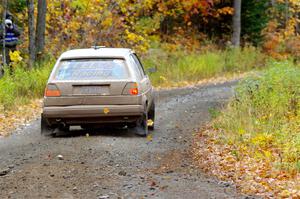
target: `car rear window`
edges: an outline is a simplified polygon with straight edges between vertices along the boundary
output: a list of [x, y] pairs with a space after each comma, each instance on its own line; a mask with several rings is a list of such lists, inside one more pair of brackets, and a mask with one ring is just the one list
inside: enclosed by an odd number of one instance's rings
[[126, 65], [125, 60], [121, 59], [82, 59], [78, 60], [62, 60], [59, 65], [55, 77], [56, 80], [107, 80], [128, 79], [128, 73]]

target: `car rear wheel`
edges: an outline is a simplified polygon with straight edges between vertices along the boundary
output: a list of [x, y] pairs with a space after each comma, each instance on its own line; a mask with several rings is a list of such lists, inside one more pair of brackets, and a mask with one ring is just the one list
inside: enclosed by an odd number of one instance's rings
[[135, 128], [135, 134], [141, 136], [143, 136], [144, 137], [148, 135], [148, 124], [147, 126], [148, 118], [148, 114], [147, 112], [143, 114], [141, 118], [137, 121], [137, 124]]
[[148, 125], [148, 129], [150, 130], [154, 130], [155, 122], [155, 103], [153, 102], [149, 110], [148, 115], [148, 123], [147, 121]]
[[41, 119], [41, 134], [45, 136], [53, 136], [55, 133], [54, 134], [55, 128], [51, 127], [43, 116], [42, 114]]

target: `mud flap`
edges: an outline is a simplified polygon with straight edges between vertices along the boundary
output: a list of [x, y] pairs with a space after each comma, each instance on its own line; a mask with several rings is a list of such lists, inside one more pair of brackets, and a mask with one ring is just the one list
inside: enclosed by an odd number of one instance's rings
[[148, 129], [152, 131], [154, 130], [155, 122], [155, 106], [154, 102], [153, 102], [148, 113]]
[[50, 126], [46, 120], [43, 116], [42, 114], [41, 117], [41, 134], [45, 136], [52, 136], [54, 132], [54, 129], [50, 127]]
[[144, 113], [142, 117], [137, 121], [137, 126], [134, 128], [135, 134], [141, 136], [146, 137], [148, 134], [148, 113]]

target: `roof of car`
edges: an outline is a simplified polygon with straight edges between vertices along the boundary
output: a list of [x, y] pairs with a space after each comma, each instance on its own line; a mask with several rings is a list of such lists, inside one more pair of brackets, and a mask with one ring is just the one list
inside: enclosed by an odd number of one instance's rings
[[131, 49], [125, 48], [114, 48], [98, 47], [94, 47], [96, 48], [80, 49], [70, 50], [65, 52], [61, 55], [61, 59], [84, 58], [105, 57], [124, 57], [133, 52]]

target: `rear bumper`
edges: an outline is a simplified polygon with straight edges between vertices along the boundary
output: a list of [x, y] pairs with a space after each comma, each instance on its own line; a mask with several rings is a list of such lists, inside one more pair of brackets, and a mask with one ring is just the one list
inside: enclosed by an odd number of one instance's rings
[[52, 107], [44, 107], [43, 110], [43, 116], [46, 118], [73, 118], [94, 117], [105, 117], [126, 116], [140, 116], [142, 115], [144, 111], [144, 107], [141, 105], [111, 105], [107, 106], [101, 105], [86, 105], [84, 106], [74, 106]]

